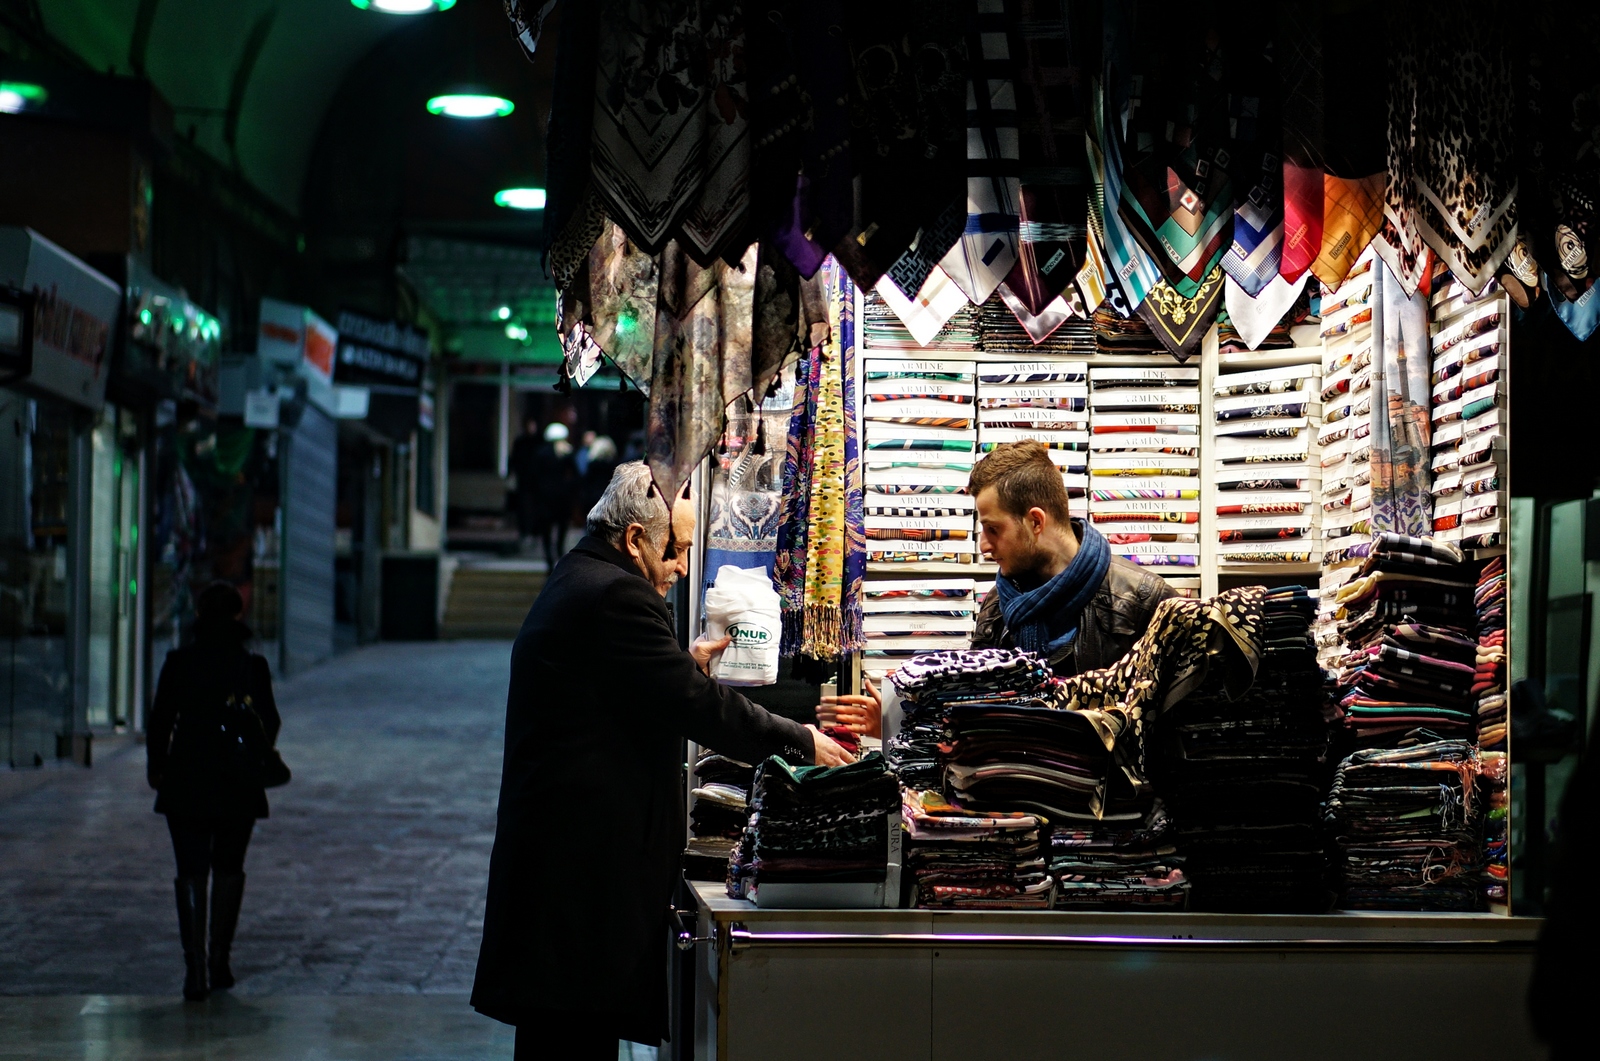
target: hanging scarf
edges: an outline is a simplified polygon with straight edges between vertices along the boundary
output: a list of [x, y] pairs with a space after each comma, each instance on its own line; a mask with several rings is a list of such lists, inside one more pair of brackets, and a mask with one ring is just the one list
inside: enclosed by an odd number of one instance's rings
[[1019, 648], [1043, 656], [1050, 656], [1075, 639], [1084, 609], [1095, 596], [1109, 569], [1112, 554], [1106, 539], [1092, 525], [1084, 522], [1078, 552], [1064, 570], [1040, 586], [1024, 592], [1009, 576], [998, 576], [995, 583], [1007, 630]]
[[795, 413], [790, 422], [784, 466], [784, 503], [778, 531], [775, 577], [780, 591], [783, 619], [782, 655], [830, 659], [863, 646], [860, 594], [866, 555], [854, 397], [855, 325], [853, 312], [854, 290], [838, 263], [830, 258], [821, 269], [828, 289], [829, 337], [802, 360], [802, 374], [797, 380]]
[[1310, 269], [1328, 288], [1337, 288], [1354, 267], [1357, 260], [1382, 227], [1385, 174], [1380, 172], [1366, 177], [1348, 180], [1324, 173], [1323, 219], [1321, 248], [1318, 256]]
[[1198, 353], [1203, 338], [1216, 318], [1223, 296], [1225, 275], [1219, 264], [1209, 273], [1193, 296], [1182, 295], [1181, 290], [1163, 281], [1154, 286], [1136, 311], [1167, 349], [1181, 361]]
[[1427, 298], [1419, 294], [1405, 295], [1401, 282], [1384, 263], [1375, 263], [1372, 322], [1374, 356], [1371, 380], [1371, 489], [1373, 530], [1419, 537], [1431, 534], [1433, 514], [1430, 458], [1431, 356]]

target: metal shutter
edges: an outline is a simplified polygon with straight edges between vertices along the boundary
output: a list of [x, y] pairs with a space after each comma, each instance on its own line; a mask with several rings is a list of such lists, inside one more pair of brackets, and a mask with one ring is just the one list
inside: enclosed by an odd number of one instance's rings
[[283, 476], [283, 537], [282, 584], [280, 589], [282, 665], [285, 674], [295, 674], [329, 657], [333, 653], [337, 428], [335, 421], [310, 404], [290, 435]]

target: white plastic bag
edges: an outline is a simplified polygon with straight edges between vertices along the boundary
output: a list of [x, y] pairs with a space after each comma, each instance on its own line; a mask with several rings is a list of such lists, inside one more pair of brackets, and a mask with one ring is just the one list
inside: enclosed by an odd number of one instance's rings
[[712, 639], [731, 638], [731, 644], [712, 660], [710, 674], [723, 684], [733, 686], [758, 686], [775, 684], [778, 679], [781, 622], [780, 599], [764, 569], [744, 569], [725, 564], [718, 571], [716, 582], [706, 593], [707, 636]]

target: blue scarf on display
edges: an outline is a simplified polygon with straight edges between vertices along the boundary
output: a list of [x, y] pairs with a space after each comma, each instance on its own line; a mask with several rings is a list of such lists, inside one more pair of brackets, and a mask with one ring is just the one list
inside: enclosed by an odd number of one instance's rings
[[1025, 592], [1004, 574], [996, 577], [996, 587], [1006, 626], [1018, 648], [1047, 658], [1075, 639], [1084, 609], [1096, 593], [1110, 567], [1111, 555], [1108, 542], [1093, 526], [1084, 522], [1078, 552], [1066, 568], [1046, 583]]

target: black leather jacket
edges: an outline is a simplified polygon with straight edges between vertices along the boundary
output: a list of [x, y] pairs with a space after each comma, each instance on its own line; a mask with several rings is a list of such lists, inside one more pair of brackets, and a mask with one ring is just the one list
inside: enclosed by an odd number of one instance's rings
[[[1064, 677], [1109, 666], [1121, 659], [1145, 631], [1159, 602], [1176, 594], [1163, 578], [1119, 557], [1113, 557], [1107, 575], [1084, 612], [1077, 638], [1049, 658], [1055, 673]], [[991, 590], [980, 606], [971, 643], [973, 648], [1016, 647], [1004, 621], [997, 590]]]

